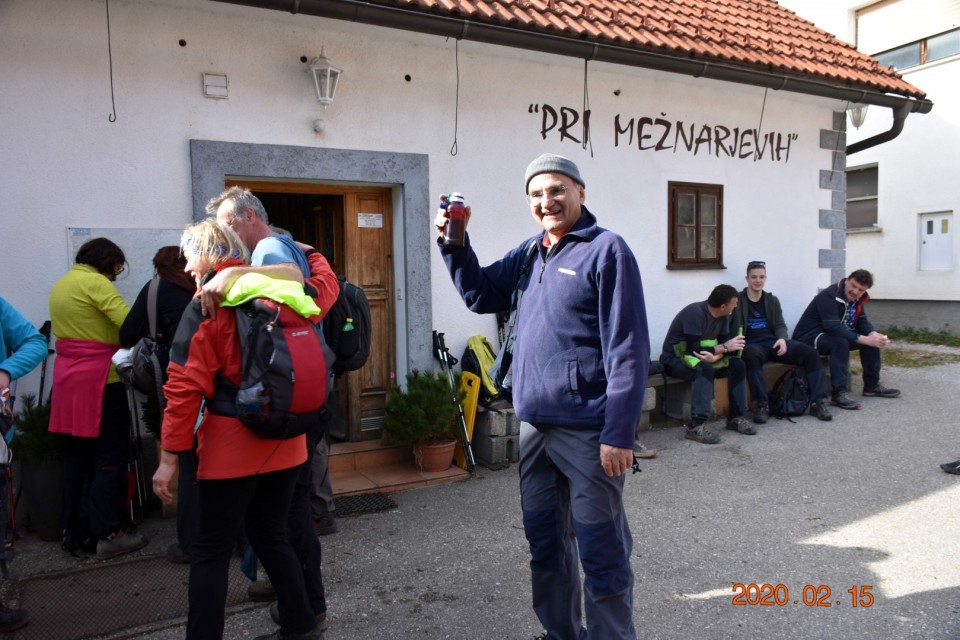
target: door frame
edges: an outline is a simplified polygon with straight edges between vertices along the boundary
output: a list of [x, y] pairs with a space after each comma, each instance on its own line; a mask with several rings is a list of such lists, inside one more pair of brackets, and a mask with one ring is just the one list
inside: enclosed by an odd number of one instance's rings
[[431, 255], [435, 252], [429, 180], [428, 155], [418, 154], [227, 142], [191, 139], [190, 148], [193, 222], [207, 218], [205, 206], [208, 201], [222, 193], [225, 179], [275, 180], [289, 182], [302, 181], [348, 185], [388, 187], [392, 192], [393, 225], [395, 332], [397, 379], [402, 382], [410, 369], [432, 370], [432, 334]]

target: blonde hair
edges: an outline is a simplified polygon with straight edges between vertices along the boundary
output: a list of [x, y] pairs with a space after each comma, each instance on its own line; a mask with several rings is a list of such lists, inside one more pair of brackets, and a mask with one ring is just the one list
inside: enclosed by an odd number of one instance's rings
[[211, 260], [215, 266], [231, 258], [249, 262], [249, 252], [244, 244], [232, 229], [218, 223], [214, 218], [209, 218], [198, 223], [188, 226], [181, 235], [180, 248], [184, 255], [191, 254], [202, 256]]

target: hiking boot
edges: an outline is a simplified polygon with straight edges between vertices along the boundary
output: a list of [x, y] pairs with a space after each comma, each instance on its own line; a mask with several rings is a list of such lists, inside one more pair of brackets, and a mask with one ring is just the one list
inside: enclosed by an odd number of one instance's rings
[[900, 390], [885, 387], [881, 384], [877, 384], [876, 386], [869, 389], [865, 387], [863, 390], [862, 395], [868, 397], [896, 398], [900, 396]]
[[96, 550], [96, 556], [98, 560], [106, 560], [141, 549], [148, 544], [147, 538], [141, 534], [133, 532], [117, 532], [106, 539], [98, 540]]
[[277, 600], [277, 594], [268, 577], [264, 579], [258, 580], [251, 583], [248, 588], [248, 598], [254, 602], [271, 602]]
[[960, 460], [949, 463], [944, 463], [939, 466], [943, 471], [947, 473], [956, 475], [960, 475]]
[[14, 631], [28, 624], [29, 620], [29, 613], [23, 609], [12, 609], [0, 604], [0, 633], [5, 633]]
[[323, 632], [316, 628], [309, 632], [301, 634], [294, 634], [290, 635], [282, 633], [280, 629], [270, 634], [258, 636], [253, 640], [323, 640]]
[[727, 420], [726, 425], [726, 430], [734, 430], [745, 435], [756, 435], [757, 433], [756, 429], [741, 417], [738, 416]]
[[860, 409], [860, 403], [853, 400], [848, 396], [847, 392], [844, 391], [835, 393], [832, 397], [831, 402], [832, 405], [837, 406], [843, 409], [854, 410]]
[[685, 425], [685, 438], [690, 439], [705, 444], [715, 444], [720, 442], [720, 437], [705, 427], [705, 422], [695, 420]]
[[[328, 630], [329, 624], [326, 613], [325, 611], [316, 615], [317, 630], [322, 633]], [[277, 624], [281, 624], [278, 603], [274, 602], [270, 608], [270, 615], [273, 621]]]
[[770, 414], [769, 409], [769, 405], [765, 402], [761, 403], [758, 403], [753, 413], [753, 422], [757, 424], [763, 424], [767, 423]]
[[167, 547], [166, 554], [167, 560], [176, 564], [189, 564], [189, 557], [182, 549], [178, 543], [173, 543]]
[[813, 416], [822, 421], [828, 421], [832, 420], [832, 415], [827, 407], [825, 398], [820, 398], [820, 399], [813, 401], [810, 406], [809, 413]]
[[314, 530], [317, 536], [324, 536], [336, 533], [338, 530], [338, 525], [335, 516], [331, 513], [327, 513], [321, 518], [313, 521]]
[[635, 443], [633, 447], [633, 454], [636, 458], [647, 459], [656, 457], [659, 449], [646, 447], [643, 443], [638, 440]]

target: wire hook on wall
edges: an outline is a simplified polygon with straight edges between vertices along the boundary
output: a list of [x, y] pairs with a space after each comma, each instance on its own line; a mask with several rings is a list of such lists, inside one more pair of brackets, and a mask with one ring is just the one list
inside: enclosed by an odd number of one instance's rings
[[108, 51], [109, 67], [110, 81], [111, 95], [112, 113], [108, 115], [108, 121], [112, 123], [116, 121], [116, 111], [114, 93], [114, 88], [112, 62], [112, 49], [110, 23], [109, 0], [106, 0], [107, 31], [108, 41]]

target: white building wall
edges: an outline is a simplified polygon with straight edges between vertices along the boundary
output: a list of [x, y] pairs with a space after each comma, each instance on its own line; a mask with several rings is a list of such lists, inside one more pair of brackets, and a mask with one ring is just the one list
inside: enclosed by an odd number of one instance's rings
[[[960, 235], [955, 227], [960, 217], [960, 190], [957, 186], [956, 167], [960, 165], [960, 87], [956, 81], [960, 70], [960, 55], [904, 70], [903, 79], [926, 92], [934, 107], [930, 114], [909, 116], [899, 138], [847, 157], [848, 169], [875, 164], [879, 167], [878, 230], [847, 233], [847, 272], [863, 267], [873, 272], [876, 282], [870, 294], [879, 301], [905, 301], [960, 302], [960, 279], [956, 276], [960, 263]], [[919, 255], [919, 218], [922, 213], [953, 211], [952, 268], [943, 270], [921, 270]], [[856, 45], [855, 10], [874, 3], [848, 0], [782, 0], [783, 4], [840, 37]], [[890, 110], [870, 106], [864, 126], [857, 130], [848, 123], [847, 142], [851, 144], [888, 130], [893, 122]], [[895, 31], [886, 38], [897, 46], [915, 40], [915, 35]], [[935, 312], [930, 318], [930, 328], [938, 328], [947, 321], [955, 332], [956, 323]], [[900, 325], [914, 326], [910, 316], [889, 319]], [[914, 320], [928, 312], [916, 307], [897, 307], [912, 310]], [[954, 23], [944, 18], [941, 22], [943, 30], [954, 27]]]
[[[819, 211], [831, 208], [831, 192], [820, 188], [820, 171], [831, 167], [831, 151], [820, 148], [821, 129], [829, 129], [839, 102], [734, 85], [603, 64], [589, 65], [592, 150], [553, 131], [540, 135], [542, 105], [582, 109], [583, 61], [465, 42], [459, 48], [459, 108], [456, 112], [457, 77], [454, 41], [281, 12], [183, 0], [112, 0], [110, 7], [116, 122], [112, 122], [105, 7], [101, 0], [5, 0], [0, 7], [0, 214], [4, 220], [3, 295], [39, 325], [47, 316], [47, 292], [73, 261], [67, 244], [67, 227], [180, 228], [192, 220], [189, 140], [194, 139], [428, 154], [431, 193], [461, 190], [475, 211], [469, 232], [482, 262], [490, 262], [538, 230], [523, 197], [523, 170], [541, 152], [561, 153], [577, 161], [587, 185], [587, 203], [603, 225], [623, 235], [637, 254], [644, 280], [654, 355], [675, 312], [724, 281], [740, 288], [747, 260], [767, 260], [770, 289], [780, 295], [791, 326], [818, 287], [828, 285], [830, 269], [819, 267], [819, 250], [831, 248], [831, 232], [819, 227]], [[645, 117], [746, 129], [757, 127], [790, 136], [789, 160], [743, 160], [707, 152], [639, 150], [637, 139], [615, 145], [614, 120]], [[725, 201], [724, 270], [667, 271], [667, 182], [671, 180], [723, 184]], [[493, 317], [475, 317], [460, 304], [438, 255], [432, 257], [433, 326], [448, 333], [448, 345], [457, 354], [472, 333], [495, 334]], [[335, 101], [325, 112], [316, 101], [301, 56], [316, 56], [321, 49], [344, 71]], [[200, 88], [202, 72], [228, 74], [229, 100], [204, 99]], [[399, 212], [395, 215], [423, 217], [423, 233], [431, 237], [433, 211]], [[131, 263], [148, 266], [152, 255], [129, 255]], [[312, 130], [318, 116], [326, 123], [322, 135]]]
[[[848, 157], [848, 168], [876, 163], [879, 172], [878, 227], [876, 231], [849, 233], [847, 243], [847, 264], [852, 269], [863, 265], [875, 274], [874, 296], [886, 300], [913, 300], [960, 301], [960, 280], [956, 277], [960, 258], [960, 235], [954, 225], [953, 234], [952, 268], [940, 270], [921, 270], [919, 255], [920, 214], [947, 211], [954, 212], [953, 225], [957, 223], [960, 212], [960, 191], [957, 187], [956, 167], [960, 166], [960, 92], [956, 80], [960, 67], [960, 57], [905, 71], [904, 78], [927, 91], [935, 106], [930, 114], [908, 117], [902, 135], [887, 143]], [[871, 107], [862, 131], [866, 135], [889, 128], [890, 116]]]

